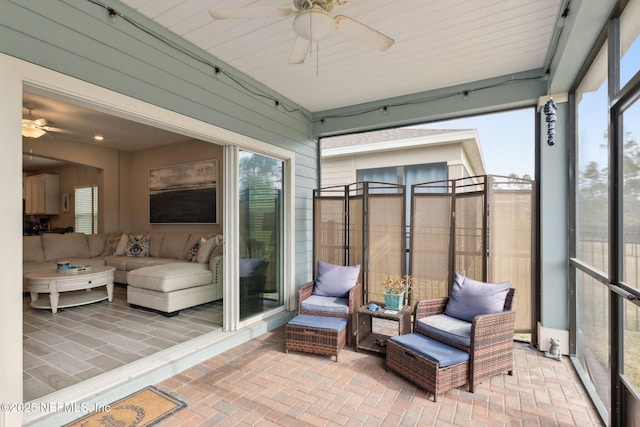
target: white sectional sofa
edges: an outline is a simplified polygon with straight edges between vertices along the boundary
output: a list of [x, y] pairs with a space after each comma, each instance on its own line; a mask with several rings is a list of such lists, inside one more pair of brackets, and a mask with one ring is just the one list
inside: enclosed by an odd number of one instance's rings
[[[92, 235], [77, 233], [58, 234], [54, 233], [23, 237], [23, 273], [57, 268], [57, 261], [67, 261], [72, 265], [106, 265], [115, 267], [114, 282], [127, 285], [128, 302], [132, 305], [150, 308], [173, 316], [181, 309], [217, 300], [222, 298], [222, 259], [223, 239], [221, 235], [194, 233], [161, 233], [155, 232], [127, 234], [117, 232]], [[141, 270], [133, 276], [130, 284], [128, 273]], [[139, 250], [141, 241], [145, 250]]]

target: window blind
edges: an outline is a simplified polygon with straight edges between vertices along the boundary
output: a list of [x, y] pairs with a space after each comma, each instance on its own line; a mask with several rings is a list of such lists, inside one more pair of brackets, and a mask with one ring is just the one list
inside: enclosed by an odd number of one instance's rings
[[75, 231], [87, 234], [98, 234], [98, 190], [97, 186], [89, 186], [87, 187], [79, 187], [74, 189], [75, 195]]

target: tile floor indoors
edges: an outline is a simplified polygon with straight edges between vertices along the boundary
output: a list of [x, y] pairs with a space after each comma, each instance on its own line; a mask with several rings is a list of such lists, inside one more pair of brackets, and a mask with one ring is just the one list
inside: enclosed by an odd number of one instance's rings
[[24, 400], [29, 401], [66, 387], [203, 334], [222, 328], [222, 301], [214, 302], [181, 311], [180, 315], [170, 318], [150, 311], [130, 308], [126, 302], [126, 287], [115, 285], [113, 302], [107, 301], [60, 310], [54, 315], [50, 310], [34, 309], [30, 306], [30, 295], [25, 296], [23, 305], [24, 389]]
[[[462, 388], [449, 391], [433, 402], [432, 397], [405, 380], [385, 370], [384, 358], [377, 354], [345, 348], [336, 362], [330, 357], [296, 352], [284, 353], [284, 326], [205, 361], [155, 385], [160, 389], [186, 402], [187, 407], [156, 425], [166, 427], [230, 425], [285, 426], [376, 426], [395, 425], [422, 426], [604, 426], [566, 356], [561, 362], [547, 358], [524, 343], [515, 342], [515, 368], [513, 376], [499, 375], [477, 386], [474, 394]], [[45, 310], [34, 310], [29, 305], [29, 296], [25, 297], [24, 316], [24, 380], [25, 400], [30, 400], [212, 330], [221, 328], [222, 304], [213, 303], [181, 312], [180, 316], [169, 318], [151, 312], [128, 308], [124, 287], [117, 287], [113, 303], [101, 303], [68, 309], [55, 315]]]

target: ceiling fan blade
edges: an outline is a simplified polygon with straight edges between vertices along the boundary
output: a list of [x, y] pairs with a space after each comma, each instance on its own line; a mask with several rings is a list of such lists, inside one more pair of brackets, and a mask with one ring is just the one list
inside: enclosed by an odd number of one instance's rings
[[393, 39], [361, 23], [343, 15], [339, 15], [334, 18], [338, 30], [349, 36], [361, 41], [380, 51], [384, 51], [391, 47], [394, 43]]
[[244, 19], [264, 17], [275, 16], [288, 16], [294, 12], [293, 10], [287, 7], [276, 8], [268, 7], [259, 7], [255, 8], [240, 8], [236, 9], [210, 10], [209, 13], [213, 19]]
[[45, 126], [41, 128], [46, 131], [49, 132], [53, 132], [67, 134], [72, 134], [72, 132], [67, 130], [53, 127]]
[[48, 125], [51, 124], [48, 120], [44, 118], [34, 120], [24, 119], [22, 125], [24, 127], [41, 129], [47, 132], [52, 132], [69, 134], [73, 133], [64, 129], [54, 127]]
[[300, 37], [297, 37], [292, 50], [289, 61], [290, 64], [301, 64], [304, 62], [310, 47], [311, 41]]

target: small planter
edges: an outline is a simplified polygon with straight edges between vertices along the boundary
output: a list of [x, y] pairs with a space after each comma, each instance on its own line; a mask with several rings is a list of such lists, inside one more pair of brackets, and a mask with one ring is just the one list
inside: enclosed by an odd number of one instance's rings
[[395, 294], [388, 291], [385, 291], [384, 295], [385, 309], [395, 310], [399, 310], [402, 308], [404, 299], [404, 292], [399, 294]]

